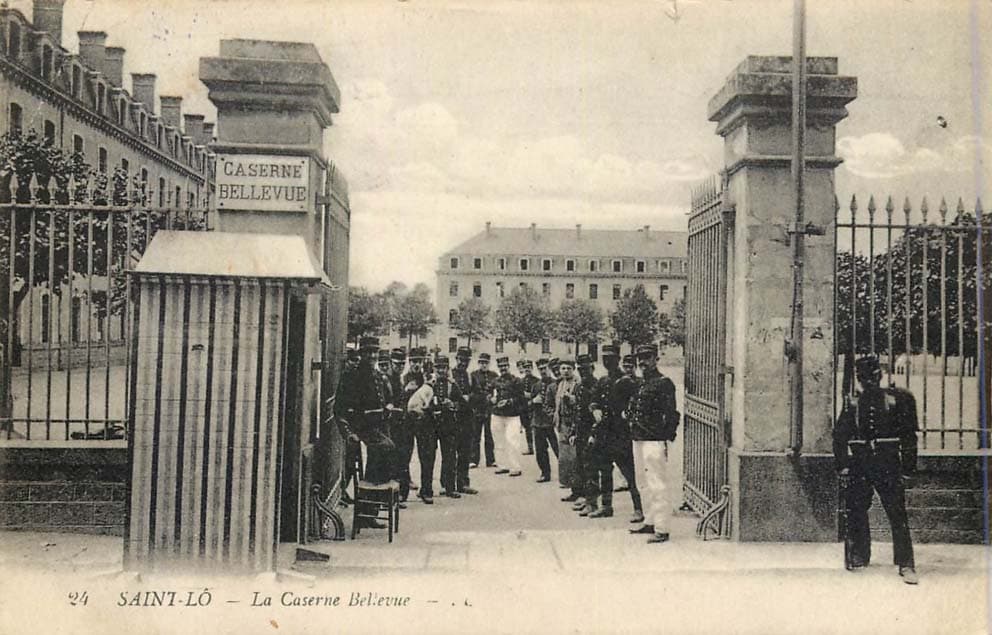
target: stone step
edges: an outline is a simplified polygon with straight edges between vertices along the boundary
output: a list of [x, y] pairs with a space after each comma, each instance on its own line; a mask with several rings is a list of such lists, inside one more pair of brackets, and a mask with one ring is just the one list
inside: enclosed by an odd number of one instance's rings
[[982, 509], [984, 502], [984, 495], [981, 490], [975, 489], [924, 488], [920, 489], [915, 487], [907, 491], [907, 506], [916, 508], [937, 507], [947, 507], [965, 509]]
[[[933, 530], [939, 530], [943, 529], [979, 532], [983, 531], [983, 509], [964, 509], [949, 507], [928, 507], [924, 508], [908, 507], [910, 529]], [[880, 505], [869, 510], [869, 521], [871, 528], [888, 528], [888, 518]]]
[[[911, 528], [910, 532], [914, 543], [919, 544], [937, 543], [954, 544], [982, 544], [986, 541], [982, 531], [946, 529], [917, 529]], [[872, 526], [871, 533], [872, 541], [891, 542], [892, 538], [887, 524], [883, 526]]]

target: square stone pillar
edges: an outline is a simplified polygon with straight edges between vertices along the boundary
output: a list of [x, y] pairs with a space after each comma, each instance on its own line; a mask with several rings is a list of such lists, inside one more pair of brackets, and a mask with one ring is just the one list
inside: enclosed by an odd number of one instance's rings
[[[323, 192], [322, 175], [327, 166], [323, 156], [323, 131], [332, 124], [331, 115], [339, 111], [340, 92], [333, 76], [314, 45], [306, 43], [232, 39], [220, 41], [220, 56], [201, 58], [199, 72], [201, 81], [209, 88], [208, 97], [217, 109], [217, 140], [210, 148], [219, 155], [252, 155], [297, 157], [307, 159], [309, 179], [306, 204], [295, 212], [237, 209], [237, 205], [221, 205], [221, 192], [217, 193], [218, 208], [217, 225], [221, 231], [302, 235], [319, 260], [323, 263], [321, 225], [318, 215], [318, 198]], [[218, 162], [218, 170], [223, 170], [223, 162]]]
[[732, 490], [734, 535], [741, 540], [832, 540], [836, 535], [834, 515], [836, 497], [831, 452], [834, 368], [833, 352], [834, 170], [841, 161], [835, 154], [835, 125], [847, 115], [845, 105], [857, 96], [857, 78], [837, 75], [837, 58], [808, 58], [805, 220], [825, 230], [822, 236], [806, 236], [804, 283], [804, 455], [798, 462], [789, 457], [789, 385], [784, 343], [789, 336], [792, 298], [792, 257], [789, 228], [795, 216], [791, 168], [792, 143], [791, 116], [791, 57], [746, 57], [709, 104], [709, 114], [723, 140], [730, 201], [735, 205], [728, 315], [729, 345], [733, 369], [733, 387], [728, 396], [732, 420], [732, 446], [729, 452], [729, 479]]

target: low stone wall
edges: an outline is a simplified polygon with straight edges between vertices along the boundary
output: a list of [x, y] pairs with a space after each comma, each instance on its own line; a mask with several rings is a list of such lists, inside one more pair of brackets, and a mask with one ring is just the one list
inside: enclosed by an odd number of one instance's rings
[[[730, 455], [730, 482], [732, 490], [733, 532], [735, 539], [742, 541], [799, 541], [830, 542], [837, 540], [837, 484], [832, 456], [820, 454], [805, 455], [797, 462], [782, 453], [741, 453], [731, 450]], [[926, 451], [919, 456], [917, 472], [907, 492], [907, 506], [911, 532], [916, 543], [934, 543], [988, 544], [988, 513], [985, 508], [989, 455], [976, 451]], [[887, 517], [876, 494], [869, 517], [874, 540], [891, 541]]]
[[124, 442], [89, 441], [83, 442], [16, 444], [0, 446], [0, 529], [91, 533], [123, 535], [126, 499], [127, 453]]

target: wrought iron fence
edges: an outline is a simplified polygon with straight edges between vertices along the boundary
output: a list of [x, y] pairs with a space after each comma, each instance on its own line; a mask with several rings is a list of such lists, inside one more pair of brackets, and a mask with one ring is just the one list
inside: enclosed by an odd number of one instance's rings
[[[98, 174], [93, 178], [39, 178], [37, 174], [21, 181], [13, 171], [0, 178], [0, 332], [0, 439], [125, 439], [131, 316], [130, 288], [126, 272], [135, 265], [158, 230], [208, 230], [207, 201], [178, 200], [179, 194], [155, 192], [119, 171], [109, 177]], [[152, 207], [150, 201], [162, 201], [166, 206]]]
[[957, 450], [989, 448], [987, 412], [991, 318], [987, 309], [992, 279], [992, 215], [983, 212], [980, 200], [969, 211], [960, 199], [953, 211], [943, 199], [933, 210], [925, 197], [916, 208], [906, 198], [899, 209], [890, 196], [880, 209], [872, 195], [863, 210], [854, 195], [842, 216], [840, 205], [836, 205], [835, 316], [835, 352], [837, 364], [835, 411], [845, 395], [854, 393], [853, 362], [856, 355], [876, 353], [883, 364], [883, 382], [909, 390], [917, 397], [921, 447]]

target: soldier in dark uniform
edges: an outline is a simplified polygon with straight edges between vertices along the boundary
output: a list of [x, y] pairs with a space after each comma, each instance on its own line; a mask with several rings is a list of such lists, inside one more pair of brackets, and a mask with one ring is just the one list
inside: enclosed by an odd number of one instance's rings
[[626, 488], [630, 493], [632, 499], [634, 511], [630, 520], [631, 524], [640, 524], [644, 522], [644, 518], [641, 497], [636, 485], [636, 471], [634, 465], [632, 440], [631, 440], [629, 423], [625, 417], [629, 409], [630, 401], [637, 392], [641, 382], [636, 375], [636, 357], [633, 353], [623, 356], [621, 365], [623, 376], [617, 383], [614, 389], [617, 395], [613, 411], [619, 422], [619, 430], [622, 436], [622, 447], [618, 448], [617, 458], [615, 460], [626, 482]]
[[[415, 347], [410, 350], [408, 371], [403, 375], [401, 380], [404, 394], [404, 404], [408, 404], [411, 397], [424, 383], [425, 375], [422, 369], [426, 351], [421, 347]], [[417, 415], [406, 411], [406, 433], [400, 439], [399, 451], [401, 455], [401, 461], [405, 461], [408, 469], [413, 457], [417, 430], [419, 419]], [[401, 500], [408, 498], [410, 490], [418, 490], [418, 486], [410, 477], [407, 487], [400, 483], [400, 490]]]
[[[579, 484], [580, 498], [573, 507], [582, 516], [587, 516], [598, 509], [598, 503], [595, 494], [598, 490], [598, 482], [595, 486], [593, 481], [598, 481], [598, 471], [595, 470], [590, 456], [588, 440], [591, 436], [593, 420], [592, 408], [597, 390], [597, 381], [594, 375], [593, 362], [588, 354], [577, 355], [576, 363], [579, 379], [575, 392], [576, 402], [576, 413], [573, 443], [576, 451], [576, 478]], [[610, 489], [612, 495], [612, 475]]]
[[494, 442], [491, 426], [491, 404], [489, 399], [496, 376], [496, 373], [489, 369], [491, 356], [484, 352], [479, 355], [478, 362], [478, 368], [470, 374], [472, 395], [470, 401], [472, 405], [475, 422], [471, 461], [470, 467], [479, 466], [482, 456], [481, 447], [484, 441], [486, 467], [496, 467], [495, 459]]
[[575, 461], [575, 428], [578, 415], [576, 395], [578, 379], [574, 374], [575, 363], [573, 359], [567, 358], [560, 361], [560, 377], [554, 386], [555, 393], [552, 420], [559, 439], [559, 481], [562, 487], [570, 488], [571, 492], [560, 500], [576, 504], [582, 499], [580, 481], [576, 478]]
[[456, 355], [456, 366], [452, 371], [452, 379], [459, 389], [461, 397], [458, 414], [456, 444], [456, 491], [463, 494], [476, 495], [478, 491], [470, 486], [469, 467], [471, 462], [475, 424], [473, 413], [470, 405], [471, 393], [471, 381], [468, 371], [472, 353], [468, 347], [458, 347]]
[[[352, 443], [360, 441], [366, 445], [367, 461], [363, 479], [374, 484], [386, 483], [391, 479], [392, 463], [390, 459], [395, 447], [388, 434], [388, 423], [385, 419], [386, 398], [384, 392], [387, 383], [373, 365], [373, 360], [377, 358], [378, 342], [377, 338], [362, 338], [360, 342], [359, 361], [357, 367], [346, 371], [341, 378], [335, 405], [335, 413], [342, 431]], [[379, 526], [373, 519], [366, 523], [371, 526]]]
[[440, 355], [435, 358], [435, 369], [436, 379], [432, 409], [441, 455], [440, 480], [442, 488], [441, 495], [456, 499], [461, 497], [457, 490], [457, 441], [464, 403], [458, 385], [449, 376], [449, 360], [446, 356]]
[[[351, 483], [357, 475], [360, 480], [364, 474], [362, 457], [361, 444], [357, 437], [345, 433], [345, 453], [344, 480], [345, 486], [342, 490], [342, 503], [349, 504], [353, 501], [346, 491], [347, 484]], [[347, 349], [344, 368], [339, 379], [339, 384], [335, 404], [339, 403], [343, 397], [340, 389], [346, 385], [345, 376], [354, 373], [358, 367], [360, 357], [357, 349]]]
[[847, 522], [847, 547], [850, 551], [848, 566], [852, 571], [869, 566], [871, 552], [868, 511], [872, 503], [873, 492], [877, 492], [890, 522], [893, 542], [893, 560], [906, 584], [917, 584], [913, 549], [906, 510], [904, 481], [915, 472], [917, 456], [917, 415], [915, 399], [908, 391], [893, 387], [880, 388], [881, 370], [877, 356], [870, 356], [856, 360], [855, 374], [862, 391], [846, 401], [834, 430], [833, 449], [843, 490], [846, 494]]
[[630, 425], [637, 487], [645, 502], [645, 523], [642, 527], [630, 530], [633, 534], [650, 534], [649, 543], [663, 543], [669, 540], [669, 523], [671, 515], [674, 485], [668, 474], [669, 445], [675, 438], [679, 416], [677, 409], [674, 383], [657, 369], [657, 347], [652, 344], [638, 346], [636, 355], [642, 374], [641, 382], [628, 407], [628, 421]]
[[406, 413], [406, 404], [409, 397], [404, 389], [403, 374], [406, 358], [406, 352], [401, 348], [394, 348], [390, 355], [390, 369], [388, 373], [392, 396], [392, 401], [394, 408], [390, 416], [390, 433], [396, 448], [394, 455], [394, 478], [399, 484], [400, 503], [406, 503], [409, 495], [411, 475], [409, 470], [414, 438], [412, 427], [407, 420]]
[[[528, 401], [533, 398], [535, 393], [533, 391], [535, 384], [539, 383], [538, 378], [532, 374], [533, 362], [524, 358], [520, 358], [516, 364], [518, 374], [523, 384], [524, 394], [524, 398]], [[526, 450], [521, 453], [525, 455], [533, 455], [534, 453], [531, 413], [530, 408], [524, 408], [521, 414], [521, 422], [526, 438]]]
[[530, 399], [531, 425], [533, 430], [536, 458], [541, 474], [537, 481], [541, 483], [550, 481], [550, 463], [548, 449], [549, 447], [558, 458], [558, 442], [553, 423], [555, 392], [557, 381], [550, 368], [549, 359], [539, 359], [537, 365], [540, 375], [538, 382], [533, 389], [534, 396]]

